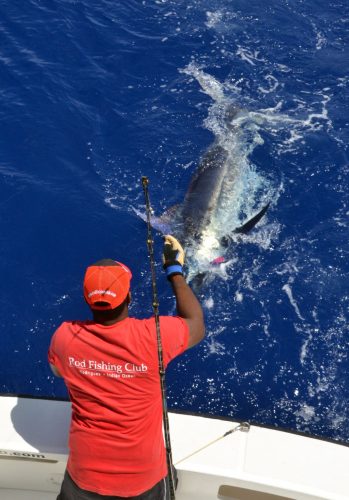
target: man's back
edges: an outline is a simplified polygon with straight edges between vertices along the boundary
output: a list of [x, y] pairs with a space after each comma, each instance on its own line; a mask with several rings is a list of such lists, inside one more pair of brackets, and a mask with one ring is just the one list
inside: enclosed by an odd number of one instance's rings
[[[68, 471], [71, 477], [81, 488], [104, 495], [135, 496], [148, 489], [166, 475], [166, 459], [162, 436], [162, 408], [156, 335], [154, 318], [143, 320], [127, 318], [110, 326], [105, 326], [92, 321], [63, 323], [53, 336], [50, 349], [50, 362], [57, 367], [67, 385], [72, 403], [72, 417]], [[189, 332], [185, 321], [177, 317], [161, 317], [161, 332], [165, 365], [187, 348]]]

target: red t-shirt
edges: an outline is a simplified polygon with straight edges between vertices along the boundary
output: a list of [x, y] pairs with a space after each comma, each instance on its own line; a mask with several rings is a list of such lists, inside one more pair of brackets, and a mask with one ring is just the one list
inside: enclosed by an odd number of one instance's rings
[[[102, 326], [91, 321], [62, 323], [53, 336], [49, 351], [49, 362], [57, 367], [66, 382], [72, 404], [72, 417], [69, 442], [70, 452], [67, 467], [69, 473], [80, 488], [103, 495], [135, 496], [151, 488], [167, 474], [166, 457], [162, 431], [162, 405], [159, 374], [155, 322], [154, 318], [143, 320], [128, 318], [111, 326]], [[160, 317], [160, 323], [165, 367], [175, 357], [183, 352], [188, 346], [189, 330], [185, 321], [178, 317]]]

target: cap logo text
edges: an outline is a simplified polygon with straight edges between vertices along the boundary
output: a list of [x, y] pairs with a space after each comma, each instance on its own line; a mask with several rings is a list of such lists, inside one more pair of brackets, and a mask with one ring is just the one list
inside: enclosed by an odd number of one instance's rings
[[88, 294], [88, 298], [90, 298], [95, 295], [108, 295], [115, 298], [116, 296], [117, 295], [113, 292], [109, 290], [94, 290]]

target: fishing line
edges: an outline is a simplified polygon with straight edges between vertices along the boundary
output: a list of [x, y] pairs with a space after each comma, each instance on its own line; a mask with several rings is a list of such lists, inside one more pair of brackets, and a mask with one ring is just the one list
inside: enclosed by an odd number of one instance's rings
[[246, 422], [242, 422], [235, 427], [226, 432], [222, 435], [196, 450], [183, 458], [177, 461], [175, 465], [177, 465], [182, 462], [206, 449], [214, 444], [219, 441], [223, 439], [227, 436], [235, 432], [240, 431], [245, 432], [249, 432], [250, 428], [250, 424]]
[[149, 181], [147, 177], [142, 176], [142, 184], [145, 198], [147, 225], [147, 244], [150, 261], [152, 285], [152, 304], [154, 313], [156, 329], [158, 358], [162, 400], [163, 424], [166, 453], [169, 481], [170, 495], [171, 500], [175, 500], [175, 492], [173, 472], [172, 450], [171, 446], [169, 425], [166, 396], [165, 371], [163, 361], [163, 351], [160, 331], [159, 310], [159, 305], [157, 292], [155, 266], [154, 251], [150, 219], [151, 209], [148, 188]]

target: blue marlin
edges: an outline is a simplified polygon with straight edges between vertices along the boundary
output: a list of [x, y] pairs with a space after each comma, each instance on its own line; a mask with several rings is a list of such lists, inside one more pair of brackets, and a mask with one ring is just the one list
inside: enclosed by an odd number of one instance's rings
[[[219, 266], [225, 262], [225, 254], [231, 242], [236, 240], [236, 234], [246, 234], [254, 228], [268, 210], [270, 202], [257, 211], [253, 216], [236, 227], [218, 228], [219, 215], [224, 205], [231, 195], [232, 187], [238, 174], [239, 168], [228, 149], [216, 139], [203, 157], [198, 168], [191, 181], [182, 204], [174, 206], [168, 210], [160, 217], [151, 216], [151, 223], [154, 228], [163, 234], [173, 234], [184, 246], [186, 253], [186, 260], [189, 272], [187, 278], [195, 288], [199, 288], [213, 268]], [[234, 118], [238, 115], [239, 111], [235, 109], [229, 109], [225, 118], [230, 131], [236, 134], [238, 129], [234, 125]], [[145, 220], [145, 215], [135, 209], [138, 216]]]

